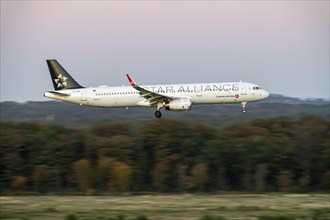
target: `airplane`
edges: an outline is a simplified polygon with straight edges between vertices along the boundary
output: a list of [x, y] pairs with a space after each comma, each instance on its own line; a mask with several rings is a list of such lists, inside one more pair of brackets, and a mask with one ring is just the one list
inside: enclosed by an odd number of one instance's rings
[[242, 114], [247, 114], [246, 106], [247, 102], [254, 102], [263, 100], [269, 97], [269, 93], [256, 84], [239, 81], [240, 82], [205, 83], [183, 84], [149, 85], [141, 86], [136, 83], [128, 73], [126, 75], [131, 86], [124, 86], [110, 87], [106, 86], [92, 87], [84, 87], [77, 83], [61, 65], [54, 59], [49, 59], [47, 63], [55, 91], [48, 91], [44, 93], [44, 97], [78, 104], [83, 106], [110, 107], [156, 107], [155, 116], [160, 119], [162, 115], [160, 108], [167, 110], [180, 112], [191, 110], [192, 105], [201, 104], [214, 104], [237, 103], [241, 103]]

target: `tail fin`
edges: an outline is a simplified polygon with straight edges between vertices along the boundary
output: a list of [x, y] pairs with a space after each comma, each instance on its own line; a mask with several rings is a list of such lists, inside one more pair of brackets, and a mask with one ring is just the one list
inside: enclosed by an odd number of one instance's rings
[[47, 63], [55, 90], [69, 89], [84, 88], [78, 84], [69, 74], [57, 61], [58, 60], [47, 60]]

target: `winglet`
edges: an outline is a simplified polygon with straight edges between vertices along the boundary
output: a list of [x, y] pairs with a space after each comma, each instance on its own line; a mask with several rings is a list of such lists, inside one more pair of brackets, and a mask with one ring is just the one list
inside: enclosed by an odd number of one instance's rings
[[132, 87], [136, 87], [137, 85], [136, 84], [130, 76], [131, 75], [127, 74], [126, 75]]

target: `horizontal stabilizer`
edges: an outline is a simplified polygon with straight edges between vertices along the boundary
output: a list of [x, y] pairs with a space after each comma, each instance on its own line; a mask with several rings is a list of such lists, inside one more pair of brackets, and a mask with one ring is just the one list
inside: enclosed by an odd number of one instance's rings
[[55, 96], [68, 97], [71, 95], [69, 94], [64, 93], [53, 91], [49, 91], [46, 93], [49, 93]]

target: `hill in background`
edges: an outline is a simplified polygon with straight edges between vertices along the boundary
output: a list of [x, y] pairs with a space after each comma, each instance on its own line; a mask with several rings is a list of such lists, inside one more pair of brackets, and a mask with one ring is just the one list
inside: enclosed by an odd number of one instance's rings
[[[1, 102], [0, 115], [1, 121], [9, 121], [22, 122], [26, 121], [37, 122], [51, 122], [65, 124], [84, 124], [88, 123], [95, 124], [100, 124], [112, 122], [134, 122], [138, 123], [143, 121], [155, 119], [154, 114], [155, 108], [128, 108], [127, 110], [123, 108], [101, 108], [85, 106], [81, 106], [74, 104], [57, 101], [43, 101], [35, 102], [18, 103], [14, 102]], [[163, 118], [193, 120], [197, 122], [205, 122], [217, 126], [222, 126], [239, 121], [247, 121], [257, 117], [271, 117], [278, 116], [301, 117], [307, 115], [317, 115], [329, 119], [329, 101], [321, 99], [310, 99], [304, 100], [272, 94], [267, 100], [254, 103], [248, 103], [247, 108], [248, 112], [245, 116], [241, 112], [241, 108], [240, 104], [199, 105], [192, 106], [192, 110], [188, 112], [174, 112], [163, 110]]]

